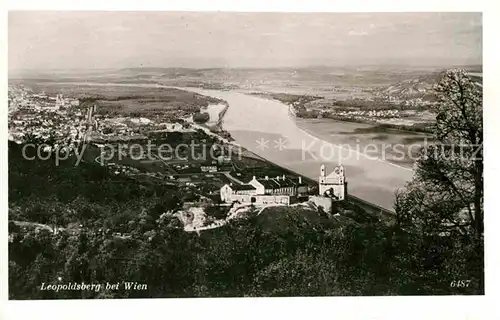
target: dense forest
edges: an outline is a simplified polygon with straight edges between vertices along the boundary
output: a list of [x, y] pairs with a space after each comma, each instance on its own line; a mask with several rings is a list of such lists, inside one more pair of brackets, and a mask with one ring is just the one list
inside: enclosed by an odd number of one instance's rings
[[[422, 236], [396, 225], [388, 226], [379, 222], [358, 222], [353, 219], [338, 217], [322, 217], [315, 212], [289, 207], [257, 216], [251, 214], [224, 227], [196, 234], [184, 232], [178, 219], [161, 213], [178, 209], [184, 200], [183, 194], [169, 186], [146, 184], [111, 174], [106, 168], [92, 163], [82, 163], [76, 168], [70, 160], [57, 167], [53, 161], [29, 161], [22, 158], [19, 145], [9, 144], [9, 235], [9, 286], [11, 299], [92, 298], [131, 297], [204, 297], [227, 296], [366, 295], [482, 293], [482, 253], [464, 237]], [[42, 283], [115, 283], [125, 281], [147, 284], [147, 290], [52, 291], [39, 289]], [[56, 234], [42, 228], [21, 228], [12, 221], [24, 221], [65, 227]], [[452, 288], [449, 283], [461, 279], [475, 279], [468, 288]]]

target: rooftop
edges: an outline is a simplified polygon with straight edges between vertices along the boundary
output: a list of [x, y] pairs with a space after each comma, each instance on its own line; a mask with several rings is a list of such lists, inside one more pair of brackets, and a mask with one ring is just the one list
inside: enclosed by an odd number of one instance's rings
[[230, 187], [234, 190], [255, 190], [256, 188], [254, 186], [247, 184], [234, 184]]
[[295, 181], [287, 177], [280, 176], [280, 177], [271, 178], [265, 179], [257, 179], [257, 181], [261, 183], [266, 189], [272, 189], [285, 188], [292, 187], [300, 185], [298, 181]]

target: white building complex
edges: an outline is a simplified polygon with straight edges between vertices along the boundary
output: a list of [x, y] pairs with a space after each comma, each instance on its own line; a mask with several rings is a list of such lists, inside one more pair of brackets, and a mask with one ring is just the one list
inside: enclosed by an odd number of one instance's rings
[[247, 184], [237, 184], [233, 183], [224, 185], [220, 191], [221, 200], [227, 203], [238, 202], [242, 203], [267, 204], [283, 204], [288, 205], [294, 202], [299, 195], [306, 195], [308, 190], [307, 184], [303, 183], [301, 177], [296, 181], [295, 181], [283, 175], [272, 178], [267, 177], [258, 180], [255, 176]]
[[[258, 180], [255, 176], [248, 183], [242, 184], [231, 183], [223, 186], [220, 190], [221, 201], [228, 203], [236, 202], [245, 203], [251, 203], [263, 205], [268, 204], [282, 204], [289, 205], [296, 201], [299, 196], [308, 196], [308, 188], [307, 184], [303, 183], [300, 176], [296, 182], [284, 175], [273, 178], [266, 177]], [[338, 166], [328, 175], [326, 175], [325, 165], [321, 165], [320, 171], [318, 196], [309, 196], [309, 200], [322, 205], [324, 207], [330, 208], [332, 202], [345, 200], [347, 191], [347, 183], [343, 166]]]

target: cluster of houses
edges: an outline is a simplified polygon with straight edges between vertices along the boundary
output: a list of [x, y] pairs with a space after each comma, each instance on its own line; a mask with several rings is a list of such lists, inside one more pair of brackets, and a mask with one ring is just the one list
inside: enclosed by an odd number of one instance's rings
[[301, 198], [308, 197], [309, 200], [325, 207], [331, 207], [332, 202], [345, 200], [347, 192], [347, 183], [343, 166], [337, 166], [331, 173], [327, 175], [325, 166], [323, 164], [320, 169], [318, 195], [310, 195], [308, 185], [302, 181], [301, 176], [296, 180], [291, 179], [285, 175], [273, 177], [256, 178], [255, 175], [248, 183], [242, 184], [230, 183], [221, 187], [220, 192], [221, 200], [226, 203], [249, 203], [257, 205], [279, 204], [288, 205], [295, 203]]
[[398, 118], [400, 117], [399, 110], [395, 109], [391, 109], [389, 110], [356, 110], [340, 111], [336, 111], [335, 110], [334, 115], [346, 117], [365, 117], [388, 118]]
[[71, 98], [65, 98], [59, 94], [54, 97], [50, 97], [43, 93], [39, 94], [31, 92], [30, 88], [9, 86], [9, 111], [8, 116], [9, 140], [19, 143], [23, 143], [27, 137], [43, 139], [55, 139], [55, 144], [67, 148], [72, 149], [74, 145], [80, 143], [85, 137], [88, 127], [86, 116], [79, 106], [79, 101]]
[[184, 133], [195, 132], [195, 130], [188, 125], [174, 122], [166, 122], [156, 123], [156, 121], [143, 117], [115, 117], [113, 118], [101, 118], [95, 131], [96, 135], [101, 139], [109, 139], [113, 140], [115, 138], [119, 139], [136, 135], [162, 134], [166, 134], [174, 132], [179, 132]]
[[55, 97], [49, 96], [43, 92], [41, 93], [35, 93], [29, 88], [22, 86], [16, 86], [10, 85], [8, 92], [8, 103], [9, 111], [15, 111], [19, 109], [25, 109], [29, 108], [34, 110], [57, 111], [71, 107], [78, 107], [80, 104], [80, 100], [66, 97], [61, 94], [57, 94]]

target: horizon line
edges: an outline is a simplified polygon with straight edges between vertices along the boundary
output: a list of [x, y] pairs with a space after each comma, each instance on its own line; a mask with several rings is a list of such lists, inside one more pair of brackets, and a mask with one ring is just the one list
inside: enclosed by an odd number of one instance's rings
[[61, 68], [22, 68], [8, 69], [8, 72], [27, 71], [42, 71], [46, 72], [55, 71], [71, 71], [75, 70], [82, 71], [92, 71], [115, 70], [138, 69], [178, 69], [197, 70], [220, 69], [247, 69], [251, 70], [266, 69], [272, 70], [273, 69], [300, 69], [325, 68], [344, 68], [367, 67], [400, 67], [417, 68], [434, 67], [443, 68], [459, 66], [482, 67], [484, 63], [461, 63], [439, 64], [416, 64], [394, 63], [387, 63], [373, 64], [375, 63], [357, 64], [353, 63], [347, 64], [325, 64], [311, 65], [289, 66], [264, 66], [260, 67], [256, 66], [216, 66], [194, 67], [172, 66], [136, 66], [104, 68], [85, 68], [81, 67]]

